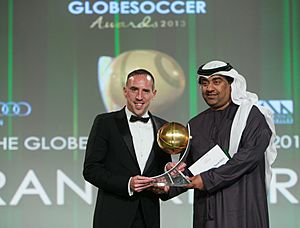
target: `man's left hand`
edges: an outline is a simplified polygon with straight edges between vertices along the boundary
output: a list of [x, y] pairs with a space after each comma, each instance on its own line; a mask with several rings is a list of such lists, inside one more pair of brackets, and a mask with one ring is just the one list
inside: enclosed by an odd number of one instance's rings
[[201, 175], [195, 175], [197, 176], [189, 177], [189, 180], [192, 182], [184, 187], [189, 188], [203, 190], [204, 188], [203, 179], [202, 181]]

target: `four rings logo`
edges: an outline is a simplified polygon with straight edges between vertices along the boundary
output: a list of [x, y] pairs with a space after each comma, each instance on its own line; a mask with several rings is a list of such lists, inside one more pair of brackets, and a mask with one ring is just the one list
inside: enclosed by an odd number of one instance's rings
[[30, 115], [30, 114], [32, 110], [31, 105], [27, 102], [1, 102], [0, 100], [0, 117], [9, 116], [17, 116], [22, 117]]
[[[0, 118], [5, 117], [23, 117], [31, 115], [32, 109], [31, 105], [27, 102], [23, 101], [17, 102], [10, 101], [12, 102], [4, 102], [0, 101]], [[4, 123], [2, 119], [0, 119], [0, 125], [1, 127]]]

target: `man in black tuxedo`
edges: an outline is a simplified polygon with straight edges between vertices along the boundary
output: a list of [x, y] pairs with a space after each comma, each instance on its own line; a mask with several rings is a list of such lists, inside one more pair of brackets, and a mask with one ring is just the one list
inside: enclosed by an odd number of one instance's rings
[[138, 69], [128, 74], [126, 84], [123, 89], [127, 102], [125, 107], [119, 111], [101, 114], [96, 117], [88, 139], [83, 174], [85, 179], [98, 188], [98, 193], [94, 217], [93, 228], [160, 228], [160, 217], [159, 198], [164, 198], [165, 194], [158, 194], [152, 186], [153, 179], [149, 177], [163, 173], [165, 164], [171, 159], [170, 156], [161, 150], [156, 142], [156, 135], [157, 131], [166, 121], [151, 114], [148, 110], [151, 101], [156, 95], [154, 78], [151, 73], [143, 69]]

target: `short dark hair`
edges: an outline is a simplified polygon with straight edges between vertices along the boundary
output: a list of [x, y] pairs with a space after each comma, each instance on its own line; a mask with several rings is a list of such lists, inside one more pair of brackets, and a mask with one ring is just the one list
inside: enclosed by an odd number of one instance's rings
[[152, 81], [153, 81], [153, 90], [155, 87], [155, 80], [153, 75], [148, 70], [142, 69], [138, 69], [131, 71], [127, 76], [126, 85], [127, 83], [129, 78], [134, 76], [137, 75], [145, 74], [150, 76]]

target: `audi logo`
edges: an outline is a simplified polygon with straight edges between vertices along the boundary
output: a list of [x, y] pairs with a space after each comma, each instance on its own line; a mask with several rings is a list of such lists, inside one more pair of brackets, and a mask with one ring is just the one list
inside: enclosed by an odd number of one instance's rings
[[30, 115], [30, 114], [32, 110], [31, 105], [27, 102], [1, 102], [0, 100], [0, 117], [16, 116], [22, 117]]

